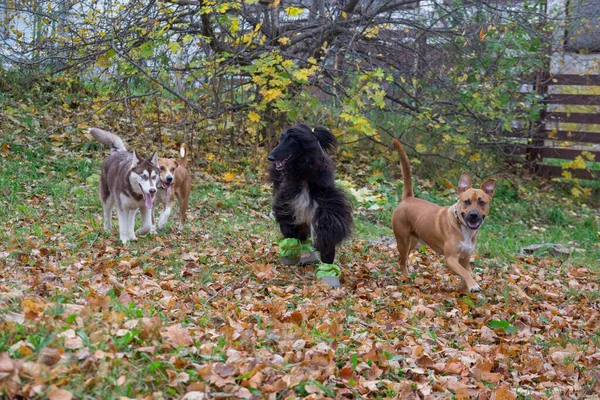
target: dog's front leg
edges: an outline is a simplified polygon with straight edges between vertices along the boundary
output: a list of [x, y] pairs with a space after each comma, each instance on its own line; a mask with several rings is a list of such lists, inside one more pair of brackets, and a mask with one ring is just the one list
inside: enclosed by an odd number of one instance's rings
[[460, 276], [464, 287], [466, 287], [467, 291], [472, 293], [481, 291], [481, 287], [476, 283], [469, 270], [463, 267], [460, 262], [458, 256], [447, 256], [445, 260], [446, 266], [455, 273]]
[[166, 224], [171, 212], [171, 206], [168, 204], [170, 203], [166, 203], [164, 211], [162, 213], [158, 223], [158, 229], [162, 229]]
[[127, 226], [129, 234], [129, 237], [131, 241], [136, 241], [137, 239], [135, 232], [134, 226], [135, 222], [135, 216], [137, 212], [137, 209], [133, 209], [128, 211], [127, 222]]
[[140, 209], [141, 217], [142, 221], [142, 225], [137, 231], [138, 234], [143, 235], [147, 234], [152, 232], [152, 210], [144, 206], [143, 205]]
[[129, 211], [125, 210], [120, 207], [117, 207], [117, 214], [118, 218], [119, 230], [120, 239], [124, 245], [130, 240], [128, 225], [129, 218]]

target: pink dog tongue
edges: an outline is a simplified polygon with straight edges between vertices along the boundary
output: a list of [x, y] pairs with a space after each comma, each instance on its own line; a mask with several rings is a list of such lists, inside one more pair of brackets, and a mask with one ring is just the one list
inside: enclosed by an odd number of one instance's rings
[[144, 193], [144, 198], [146, 207], [150, 209], [153, 207], [153, 199], [151, 195], [149, 194]]

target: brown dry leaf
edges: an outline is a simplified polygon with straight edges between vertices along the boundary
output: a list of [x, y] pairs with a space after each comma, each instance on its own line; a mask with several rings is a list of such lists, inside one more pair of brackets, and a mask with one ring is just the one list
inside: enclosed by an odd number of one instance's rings
[[43, 300], [37, 297], [30, 296], [25, 298], [21, 302], [21, 308], [24, 315], [26, 319], [33, 319], [37, 318], [39, 314], [41, 314], [45, 307], [45, 304]]
[[150, 318], [145, 317], [141, 319], [142, 325], [142, 330], [140, 333], [140, 337], [143, 339], [157, 339], [160, 335], [160, 331], [162, 327], [162, 320], [159, 315], [155, 315]]
[[492, 393], [491, 400], [513, 400], [517, 399], [517, 395], [510, 390], [508, 386], [504, 385], [502, 385]]
[[10, 358], [8, 354], [9, 353], [1, 353], [0, 356], [0, 380], [4, 379], [11, 375], [15, 371], [15, 367], [12, 360]]
[[79, 349], [83, 347], [84, 347], [83, 340], [78, 336], [75, 337], [66, 339], [65, 342], [65, 348], [73, 350]]
[[269, 264], [254, 264], [252, 268], [255, 275], [256, 275], [259, 280], [272, 280], [275, 275], [275, 273], [272, 268]]
[[346, 366], [339, 370], [339, 372], [338, 375], [340, 379], [349, 380], [354, 378], [354, 374], [352, 369], [350, 367]]
[[166, 328], [162, 335], [166, 342], [170, 344], [172, 347], [176, 348], [180, 346], [189, 346], [193, 344], [193, 339], [188, 329], [181, 326], [181, 324], [175, 324]]
[[482, 360], [476, 364], [473, 370], [473, 376], [478, 380], [483, 381], [481, 380], [489, 381], [494, 383], [499, 382], [502, 378], [502, 374], [498, 373], [492, 373], [491, 370], [493, 367], [493, 362], [489, 360]]
[[221, 363], [217, 363], [213, 365], [214, 371], [216, 373], [222, 377], [226, 377], [231, 376], [234, 372], [234, 367], [228, 364]]
[[70, 400], [73, 398], [73, 394], [70, 392], [66, 390], [58, 388], [55, 386], [51, 386], [47, 394], [47, 396], [48, 400]]
[[45, 347], [40, 350], [38, 358], [38, 362], [48, 366], [52, 366], [59, 362], [61, 358], [61, 354], [59, 350], [53, 348]]

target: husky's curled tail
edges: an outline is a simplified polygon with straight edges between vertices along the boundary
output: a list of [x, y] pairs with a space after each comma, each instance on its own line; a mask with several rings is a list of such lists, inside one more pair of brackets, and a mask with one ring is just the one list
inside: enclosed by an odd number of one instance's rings
[[121, 138], [114, 134], [110, 132], [101, 129], [95, 128], [91, 128], [87, 130], [97, 141], [111, 148], [111, 154], [117, 152], [123, 151], [127, 151], [126, 147], [123, 142]]

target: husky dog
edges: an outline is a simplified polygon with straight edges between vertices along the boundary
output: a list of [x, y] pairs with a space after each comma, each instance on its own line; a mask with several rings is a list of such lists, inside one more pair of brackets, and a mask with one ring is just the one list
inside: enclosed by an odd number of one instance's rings
[[158, 155], [156, 151], [150, 159], [142, 159], [135, 152], [128, 152], [122, 140], [117, 136], [109, 132], [92, 127], [89, 132], [97, 141], [111, 148], [111, 154], [107, 156], [103, 163], [99, 188], [99, 194], [103, 205], [104, 215], [104, 229], [110, 232], [112, 228], [112, 210], [116, 205], [118, 218], [120, 239], [124, 245], [128, 241], [137, 240], [134, 230], [134, 221], [136, 212], [139, 208], [142, 218], [142, 227], [136, 232], [141, 235], [149, 233], [153, 230], [151, 210], [153, 206], [154, 197], [157, 191], [156, 184], [159, 178]]

